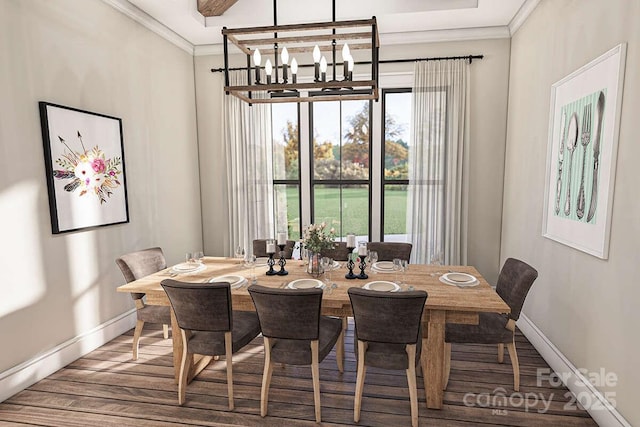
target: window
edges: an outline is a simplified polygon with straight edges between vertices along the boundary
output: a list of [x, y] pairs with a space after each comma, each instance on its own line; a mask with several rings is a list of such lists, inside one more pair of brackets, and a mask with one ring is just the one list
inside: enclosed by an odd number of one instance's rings
[[[299, 239], [303, 224], [325, 222], [335, 228], [339, 239], [345, 240], [347, 233], [355, 233], [359, 240], [409, 241], [406, 223], [408, 186], [408, 151], [411, 111], [411, 89], [383, 89], [381, 102], [376, 104], [369, 100], [333, 101], [304, 104], [280, 103], [272, 105], [273, 160], [276, 226], [278, 231], [287, 228], [289, 239]], [[381, 142], [380, 132], [385, 136]]]
[[301, 221], [300, 184], [299, 118], [299, 111], [298, 104], [292, 103], [282, 103], [272, 105], [272, 128], [273, 138], [272, 143], [273, 165], [274, 203], [276, 230], [280, 231], [287, 230], [289, 239], [296, 240], [300, 239]]
[[312, 221], [316, 223], [325, 222], [335, 228], [339, 238], [346, 238], [346, 234], [353, 232], [364, 240], [368, 240], [370, 225], [370, 130], [371, 126], [370, 101], [336, 101], [334, 102], [320, 102], [310, 105], [311, 128], [311, 179]]
[[382, 124], [382, 133], [383, 137], [382, 146], [382, 195], [381, 235], [384, 241], [408, 241], [408, 232], [406, 223], [407, 213], [407, 201], [409, 178], [409, 165], [408, 158], [409, 152], [411, 108], [412, 94], [410, 89], [388, 89], [383, 91], [382, 96], [384, 120]]

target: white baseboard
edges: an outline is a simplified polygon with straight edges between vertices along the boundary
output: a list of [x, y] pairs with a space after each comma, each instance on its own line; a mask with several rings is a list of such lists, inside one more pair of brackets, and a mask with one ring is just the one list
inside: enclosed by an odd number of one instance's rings
[[594, 403], [587, 410], [596, 423], [600, 426], [611, 427], [632, 427], [624, 418], [591, 383], [562, 353], [542, 332], [526, 315], [521, 314], [517, 326], [545, 360], [554, 372], [561, 374], [559, 378], [566, 378], [565, 385], [580, 402], [585, 401]]
[[135, 308], [100, 325], [22, 363], [1, 373], [0, 374], [0, 402], [5, 400], [69, 364], [127, 331], [135, 327], [136, 319]]

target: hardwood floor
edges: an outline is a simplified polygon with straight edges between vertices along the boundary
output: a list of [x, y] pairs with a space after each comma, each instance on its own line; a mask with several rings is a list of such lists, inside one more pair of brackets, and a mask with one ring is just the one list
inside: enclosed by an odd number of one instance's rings
[[[260, 390], [263, 365], [262, 338], [258, 337], [241, 352], [234, 355], [234, 385], [235, 411], [228, 411], [225, 361], [215, 362], [201, 373], [187, 388], [185, 406], [177, 406], [177, 386], [173, 380], [171, 341], [162, 339], [162, 330], [150, 328], [143, 331], [138, 361], [131, 361], [132, 330], [119, 337], [0, 404], [0, 426], [38, 425], [51, 426], [175, 426], [179, 425], [228, 426], [302, 426], [315, 425], [312, 381], [310, 367], [275, 366], [269, 397], [269, 415], [260, 418]], [[418, 380], [419, 425], [466, 426], [514, 425], [519, 426], [596, 426], [586, 411], [574, 407], [566, 388], [554, 388], [547, 381], [537, 384], [537, 369], [549, 367], [519, 331], [516, 338], [521, 370], [521, 392], [512, 394], [512, 371], [507, 354], [503, 365], [496, 362], [496, 346], [472, 345], [453, 345], [451, 374], [442, 411], [426, 409], [422, 381]], [[365, 384], [359, 426], [410, 426], [410, 404], [404, 371], [386, 371], [368, 368]], [[353, 425], [353, 406], [356, 366], [353, 350], [353, 322], [347, 330], [345, 372], [341, 375], [336, 367], [335, 350], [320, 364], [323, 425]]]

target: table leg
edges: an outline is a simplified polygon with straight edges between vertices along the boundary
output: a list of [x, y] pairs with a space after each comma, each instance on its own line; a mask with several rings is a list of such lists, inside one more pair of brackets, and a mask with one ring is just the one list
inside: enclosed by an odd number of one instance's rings
[[445, 333], [445, 326], [446, 312], [441, 310], [431, 310], [429, 316], [426, 345], [422, 353], [422, 358], [426, 358], [426, 372], [423, 373], [424, 385], [426, 395], [427, 407], [431, 409], [441, 409], [443, 405], [443, 381], [444, 359]]

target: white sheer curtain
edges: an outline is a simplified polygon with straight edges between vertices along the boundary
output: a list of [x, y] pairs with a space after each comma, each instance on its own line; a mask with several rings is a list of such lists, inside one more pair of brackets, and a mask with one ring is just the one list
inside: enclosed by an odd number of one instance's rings
[[414, 72], [411, 138], [409, 152], [409, 182], [407, 212], [407, 226], [413, 246], [411, 262], [422, 263], [466, 264], [466, 191], [467, 161], [465, 157], [468, 143], [469, 99], [469, 63], [464, 60], [416, 62]]
[[[230, 254], [234, 253], [235, 248], [241, 247], [246, 251], [251, 250], [253, 240], [259, 238], [274, 238], [273, 205], [273, 176], [271, 150], [271, 110], [269, 104], [255, 104], [251, 106], [232, 95], [224, 97], [224, 142], [226, 154], [226, 167], [229, 202], [228, 206], [229, 214]], [[230, 72], [230, 84], [235, 85], [247, 85], [247, 72]]]

